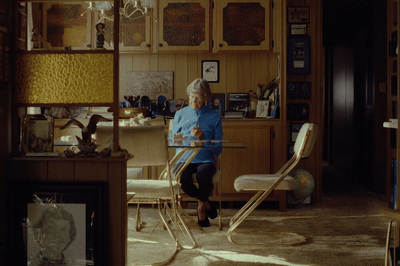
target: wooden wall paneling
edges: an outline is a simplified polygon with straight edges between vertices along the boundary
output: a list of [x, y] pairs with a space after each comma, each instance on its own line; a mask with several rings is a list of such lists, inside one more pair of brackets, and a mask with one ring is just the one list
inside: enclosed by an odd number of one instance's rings
[[282, 29], [282, 21], [286, 21], [282, 19], [281, 15], [282, 5], [282, 0], [274, 0], [273, 3], [274, 7], [272, 10], [273, 17], [272, 18], [272, 39], [274, 43], [273, 46], [273, 52], [275, 53], [279, 53], [280, 51], [281, 42], [280, 37]]
[[188, 58], [187, 54], [177, 54], [176, 57], [175, 63], [176, 63], [175, 67], [174, 76], [174, 99], [186, 99], [186, 87], [188, 72]]
[[135, 60], [132, 55], [125, 54], [121, 54], [119, 58], [119, 63], [120, 67], [119, 76], [120, 80], [119, 85], [119, 94], [120, 102], [123, 102], [124, 96], [124, 95], [128, 95], [126, 93], [126, 72], [133, 71], [133, 62], [135, 62]]
[[215, 93], [227, 93], [227, 74], [228, 76], [227, 67], [227, 54], [218, 54], [218, 56], [217, 60], [219, 60], [219, 68], [220, 66], [219, 73], [219, 82], [217, 83], [213, 83], [213, 85], [215, 88], [216, 89], [212, 91]]
[[113, 162], [109, 161], [106, 173], [108, 176], [108, 185], [109, 183], [108, 192], [109, 192], [108, 199], [109, 204], [108, 208], [109, 214], [109, 225], [110, 229], [109, 233], [110, 245], [109, 243], [110, 255], [110, 261], [113, 261], [112, 265], [125, 265], [127, 250], [127, 210], [126, 195], [127, 191], [126, 186], [126, 170], [127, 166], [126, 161], [117, 161]]
[[73, 161], [68, 160], [62, 161], [57, 161], [48, 161], [48, 172], [49, 180], [56, 181], [67, 181], [65, 180], [73, 181], [74, 177], [74, 165]]
[[176, 63], [176, 56], [173, 54], [159, 54], [159, 67], [158, 71], [175, 71]]
[[233, 123], [230, 121], [224, 121], [223, 123], [224, 139], [233, 142], [243, 142], [247, 145], [245, 149], [225, 149], [222, 154], [221, 159], [222, 183], [222, 193], [237, 193], [233, 186], [234, 179], [243, 174], [260, 173], [269, 173], [271, 168], [270, 153], [271, 145], [270, 140], [272, 127], [262, 123], [251, 123]]
[[149, 71], [159, 71], [159, 59], [157, 54], [149, 54]]
[[33, 180], [37, 180], [41, 181], [48, 180], [47, 163], [47, 161], [43, 160], [34, 160], [30, 161], [25, 161], [27, 172], [26, 170], [26, 175], [27, 179]]
[[76, 181], [107, 181], [108, 167], [107, 163], [104, 161], [91, 161], [87, 160], [83, 161], [84, 160], [80, 161], [76, 161], [75, 164], [74, 173], [74, 177]]
[[132, 69], [135, 71], [149, 71], [150, 67], [150, 65], [149, 56], [146, 54], [136, 54], [132, 56]]
[[238, 55], [236, 54], [229, 54], [226, 59], [226, 73], [227, 71], [226, 80], [226, 93], [234, 92], [238, 92], [237, 86], [238, 88], [237, 79], [236, 81], [238, 74], [239, 76], [238, 69]]
[[252, 71], [251, 64], [251, 57], [247, 54], [238, 54], [238, 64], [236, 80], [237, 84], [236, 92], [246, 92], [250, 89], [251, 85], [250, 76], [251, 78], [251, 69]]
[[188, 54], [187, 59], [188, 60], [187, 67], [187, 73], [186, 82], [183, 87], [184, 87], [184, 94], [186, 97], [186, 88], [191, 82], [197, 78], [201, 77], [201, 63], [198, 63], [201, 57], [201, 55], [195, 54]]

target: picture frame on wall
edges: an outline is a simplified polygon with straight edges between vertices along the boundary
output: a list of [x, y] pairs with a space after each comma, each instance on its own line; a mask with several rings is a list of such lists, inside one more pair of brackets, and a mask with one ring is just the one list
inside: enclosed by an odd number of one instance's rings
[[295, 142], [298, 135], [303, 124], [301, 123], [292, 123], [290, 126], [290, 142], [293, 143]]
[[310, 22], [309, 13], [309, 7], [307, 6], [289, 6], [287, 9], [287, 15], [288, 23], [291, 24], [304, 24], [304, 23], [308, 24]]
[[298, 74], [305, 75], [311, 73], [310, 41], [310, 37], [305, 35], [293, 35], [288, 37], [288, 47], [287, 45], [288, 53], [287, 59], [288, 69], [288, 74]]
[[213, 93], [212, 96], [212, 98], [207, 101], [207, 105], [209, 108], [214, 110], [218, 112], [221, 116], [222, 118], [225, 114], [226, 102], [226, 95], [223, 93]]
[[204, 79], [208, 81], [210, 83], [218, 83], [219, 81], [219, 60], [202, 60], [201, 70], [202, 74], [202, 79]]
[[13, 209], [8, 216], [8, 227], [16, 237], [13, 240], [12, 247], [19, 247], [16, 256], [16, 265], [42, 265], [46, 248], [45, 239], [53, 234], [58, 238], [52, 238], [52, 245], [57, 248], [48, 247], [54, 252], [61, 253], [63, 262], [58, 261], [59, 265], [63, 264], [70, 265], [107, 265], [108, 259], [108, 221], [107, 217], [108, 209], [108, 187], [106, 182], [71, 182], [39, 181], [15, 181], [8, 184], [9, 188], [16, 192], [9, 196]]
[[293, 35], [307, 35], [307, 24], [291, 24], [290, 27], [290, 34]]
[[290, 81], [288, 82], [287, 83], [287, 99], [297, 99], [298, 97], [298, 84], [299, 83]]
[[299, 99], [311, 99], [311, 82], [307, 81], [301, 81], [303, 82], [299, 82]]

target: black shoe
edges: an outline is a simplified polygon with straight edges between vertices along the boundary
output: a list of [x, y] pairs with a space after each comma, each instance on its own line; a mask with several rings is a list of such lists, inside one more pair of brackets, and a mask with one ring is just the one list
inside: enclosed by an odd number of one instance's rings
[[198, 225], [202, 227], [210, 227], [210, 222], [208, 218], [207, 218], [203, 221], [198, 220]]
[[206, 210], [206, 215], [211, 219], [215, 219], [218, 215], [217, 210], [210, 202], [210, 209], [208, 210]]

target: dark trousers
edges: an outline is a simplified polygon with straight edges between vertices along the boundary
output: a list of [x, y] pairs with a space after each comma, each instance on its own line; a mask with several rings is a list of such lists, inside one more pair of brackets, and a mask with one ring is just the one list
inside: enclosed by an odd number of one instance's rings
[[[208, 201], [210, 194], [213, 189], [212, 179], [215, 172], [216, 172], [216, 168], [214, 164], [210, 163], [203, 163], [199, 164], [189, 164], [183, 173], [181, 177], [181, 187], [184, 192], [188, 195], [192, 197], [197, 198], [201, 201], [204, 202]], [[192, 175], [195, 172], [197, 176], [198, 187], [194, 185]]]

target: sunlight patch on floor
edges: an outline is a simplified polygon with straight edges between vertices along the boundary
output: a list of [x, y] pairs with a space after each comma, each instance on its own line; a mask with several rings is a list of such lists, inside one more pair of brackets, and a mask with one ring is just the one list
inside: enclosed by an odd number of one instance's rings
[[246, 263], [246, 262], [253, 263], [272, 263], [280, 265], [295, 266], [306, 266], [306, 264], [295, 264], [288, 262], [283, 258], [280, 258], [276, 256], [266, 256], [268, 257], [263, 256], [250, 254], [240, 253], [228, 251], [217, 251], [205, 250], [199, 249], [200, 253], [206, 255], [206, 258], [199, 256], [194, 258], [194, 262], [196, 262], [196, 265], [200, 264], [203, 260], [204, 262], [211, 261], [218, 261], [222, 260], [235, 262], [239, 262]]

